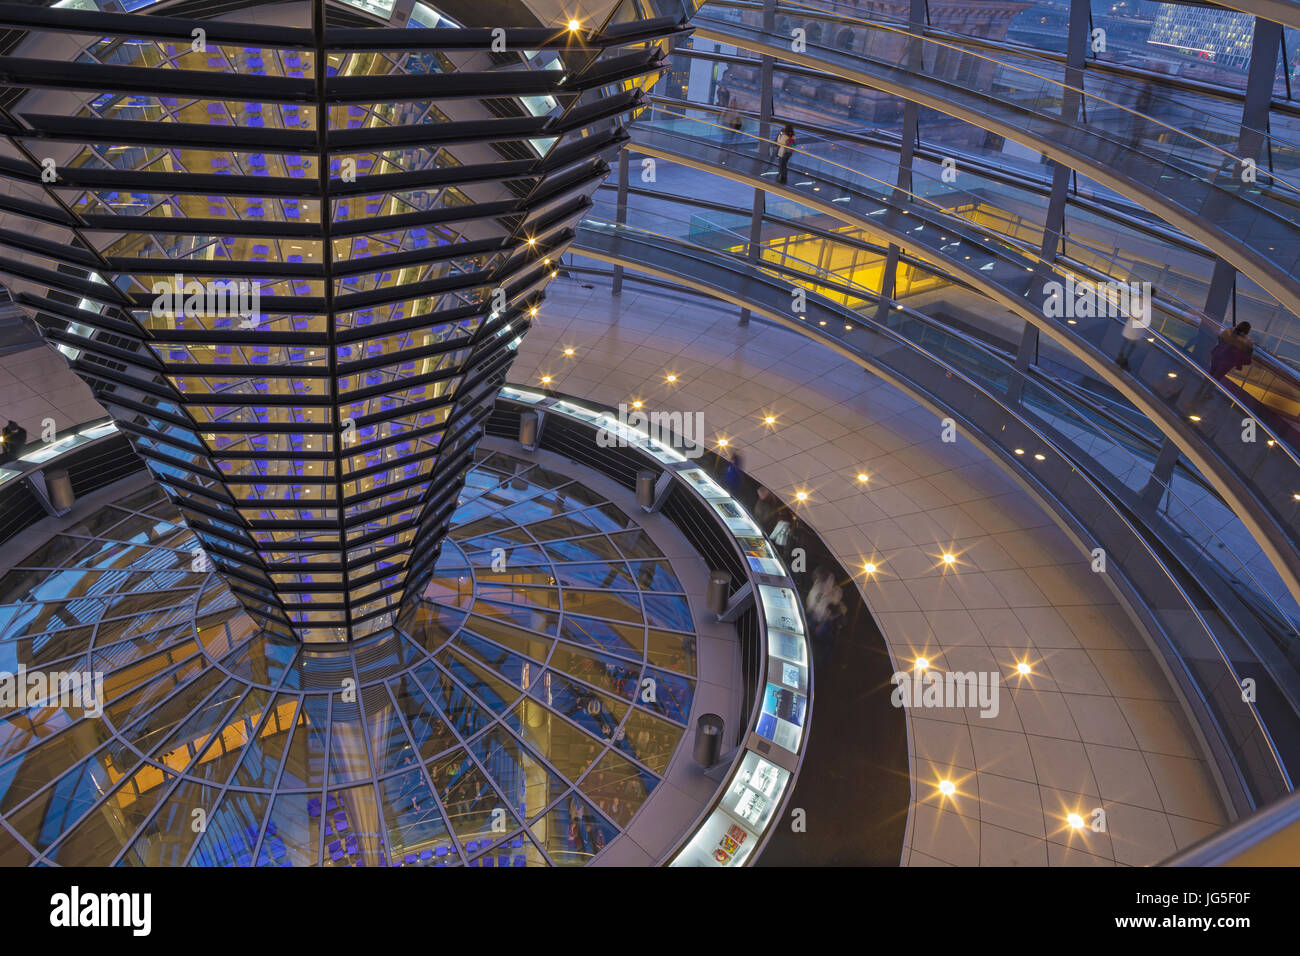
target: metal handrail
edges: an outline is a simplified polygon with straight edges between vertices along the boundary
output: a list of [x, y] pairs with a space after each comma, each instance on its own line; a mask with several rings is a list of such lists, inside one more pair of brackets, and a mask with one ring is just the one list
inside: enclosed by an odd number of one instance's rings
[[[886, 325], [873, 322], [849, 310], [844, 310], [861, 326], [925, 358], [949, 375], [998, 406], [1046, 448], [1067, 462], [1074, 460], [1038, 427], [962, 370], [931, 351], [913, 342]], [[1083, 470], [1076, 468], [1073, 473], [1110, 507], [1114, 521], [1127, 530], [1163, 572], [1168, 586], [1181, 596], [1190, 621], [1196, 621], [1226, 671], [1239, 686], [1240, 682], [1234, 664], [1201, 611], [1163, 561], [1125, 514], [1116, 507], [1104, 490]], [[630, 226], [607, 222], [587, 224], [603, 231], [630, 233], [654, 244], [668, 243], [673, 253], [716, 268], [724, 262], [731, 262], [730, 269], [753, 270], [752, 265], [678, 239]], [[1280, 778], [1288, 790], [1292, 786], [1278, 749], [1252, 701], [1243, 701], [1250, 713]], [[1217, 724], [1217, 720], [1199, 681], [1191, 676], [1186, 662], [1170, 634], [1166, 633], [1170, 648], [1188, 674], [1190, 685], [1201, 701], [1208, 719]], [[812, 340], [826, 344], [815, 326], [790, 321], [786, 326]], [[582, 252], [582, 242], [580, 237], [574, 251]], [[836, 312], [839, 308], [828, 303], [826, 307]], [[1229, 740], [1222, 729], [1218, 727], [1217, 732]], [[757, 303], [751, 301], [749, 308], [755, 308]], [[961, 414], [953, 408], [949, 414]]]
[[[822, 280], [823, 286], [846, 290], [855, 297], [879, 301], [878, 294], [848, 279], [836, 275], [817, 265], [784, 252], [785, 259], [806, 267], [809, 271]], [[1000, 362], [1006, 362], [1007, 358], [987, 345], [959, 331], [937, 323], [922, 312], [908, 309], [908, 314], [919, 319], [927, 325], [960, 340], [970, 347]], [[1255, 592], [1269, 603], [1279, 620], [1290, 623], [1290, 616], [1278, 603], [1271, 590], [1262, 583], [1244, 562], [1240, 562], [1242, 570], [1254, 585]], [[1087, 402], [1095, 414], [1099, 414], [1119, 427], [1130, 431], [1146, 444], [1152, 441], [1148, 436], [1138, 436], [1137, 432], [1114, 416], [1090, 396]], [[709, 222], [710, 227], [716, 232], [731, 235], [737, 244], [748, 248], [748, 238], [726, 226]], [[1212, 528], [1202, 521], [1205, 532], [1227, 553], [1234, 553]], [[692, 223], [656, 212], [643, 214], [670, 222], [681, 223], [689, 228]], [[1217, 499], [1218, 495], [1200, 475], [1192, 473], [1195, 481]], [[1064, 384], [1039, 371], [1039, 376], [1049, 383], [1049, 387]], [[753, 264], [762, 271], [772, 271], [770, 264], [761, 259]], [[1167, 494], [1182, 503], [1179, 496], [1169, 483], [1166, 487]], [[1183, 503], [1183, 507], [1190, 513], [1199, 517], [1197, 510]], [[715, 250], [715, 254], [727, 254]]]
[[[1036, 265], [1057, 272], [1056, 264], [1044, 258], [1031, 248], [1026, 248], [962, 217], [954, 215], [933, 201], [899, 185], [882, 180], [829, 159], [817, 156], [800, 147], [787, 145], [789, 151], [843, 171], [850, 178], [847, 183], [824, 177], [831, 184], [851, 192], [853, 179], [864, 179], [877, 184], [886, 195], [900, 196], [940, 217], [959, 221], [961, 226], [976, 234], [979, 240], [991, 244], [995, 250], [1005, 245], [1012, 254], [1023, 257]], [[1184, 351], [1155, 328], [1147, 328], [1146, 333], [1154, 345], [1190, 372], [1192, 376], [1212, 393], [1217, 392], [1229, 407], [1242, 403], [1222, 382], [1214, 379]], [[748, 132], [732, 130], [714, 123], [667, 110], [662, 111], [668, 115], [720, 131], [743, 136], [755, 142], [776, 146], [776, 141]], [[1295, 468], [1300, 470], [1300, 456], [1282, 436], [1262, 421], [1257, 421], [1257, 430], [1265, 433], [1290, 460]], [[665, 134], [691, 140], [690, 134], [669, 132]], [[913, 176], [928, 177], [914, 171]]]
[[[1152, 282], [1152, 288], [1161, 291], [1161, 304], [1178, 319], [1197, 329], [1220, 324], [1201, 309], [1169, 291], [1165, 286]], [[1261, 349], [1255, 349], [1260, 366], [1292, 383], [1300, 391], [1300, 371], [1285, 360]], [[1125, 251], [1117, 244], [1112, 244], [1107, 251], [1073, 234], [1062, 232], [1061, 241], [1076, 245], [1120, 269], [1130, 271], [1114, 258]], [[650, 98], [652, 106], [661, 106], [683, 110], [697, 110], [713, 114], [721, 114], [728, 111], [717, 106], [653, 94]], [[1124, 225], [1151, 236], [1158, 242], [1169, 242], [1173, 238], [1163, 223], [1134, 221]], [[841, 146], [841, 139], [866, 139], [862, 137], [846, 136], [830, 127], [801, 122], [800, 129], [820, 134], [828, 145]], [[973, 162], [978, 168], [974, 170], [976, 175], [992, 178], [999, 172], [979, 158], [955, 154], [962, 159], [963, 168], [969, 171]], [[1198, 244], [1179, 233], [1176, 244], [1185, 246], [1200, 255], [1211, 255]], [[1003, 236], [1005, 240], [1033, 253], [1038, 251], [1012, 236]], [[1108, 218], [1115, 215], [1111, 209], [1088, 209], [1089, 213]], [[1049, 183], [1026, 183], [1022, 180], [1014, 188], [1048, 187]], [[1046, 228], [1013, 212], [1008, 214], [1041, 230]], [[758, 120], [758, 114], [750, 110], [737, 110], [741, 115]], [[1290, 314], [1270, 296], [1274, 310]], [[982, 201], [983, 197], [962, 189], [975, 201]], [[1064, 254], [1060, 259], [1074, 265], [1075, 259]], [[1279, 342], [1286, 340], [1280, 333], [1271, 332]], [[1146, 212], [1134, 204], [1134, 212]], [[1265, 329], [1256, 324], [1258, 332], [1264, 333]], [[1078, 269], [1092, 268], [1078, 263]], [[780, 124], [778, 119], [772, 119], [772, 125]], [[908, 169], [914, 175], [923, 175]]]
[[1291, 793], [1184, 850], [1158, 865], [1174, 867], [1238, 866], [1294, 866], [1300, 864], [1300, 793]]
[[[1008, 62], [990, 57], [953, 43], [931, 38], [890, 24], [808, 6], [791, 0], [781, 0], [781, 6], [817, 19], [837, 21], [883, 31], [942, 47], [981, 60], [999, 68], [1013, 70], [1061, 89], [1125, 112], [1145, 122], [1149, 122], [1179, 136], [1184, 137], [1236, 163], [1240, 163], [1241, 159], [1218, 145], [1163, 121], [1083, 89]], [[761, 5], [741, 3], [736, 0], [710, 0], [720, 6], [762, 11]], [[1270, 171], [1269, 178], [1294, 192], [1300, 199], [1300, 185], [1293, 184]], [[1271, 134], [1238, 123], [1239, 128], [1244, 129], [1268, 142], [1277, 140]], [[696, 17], [697, 23], [710, 21], [724, 23], [705, 15]], [[1300, 149], [1295, 143], [1286, 145]], [[1093, 130], [1103, 136], [1105, 132]]]

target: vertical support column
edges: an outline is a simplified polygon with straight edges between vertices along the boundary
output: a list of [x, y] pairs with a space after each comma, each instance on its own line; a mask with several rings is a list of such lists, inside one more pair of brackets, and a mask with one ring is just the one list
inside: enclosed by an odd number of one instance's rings
[[1060, 253], [1070, 181], [1074, 172], [1068, 167], [1054, 162], [1052, 184], [1044, 227], [1043, 239], [1040, 250], [1040, 255], [1050, 262], [1055, 260]]
[[1070, 8], [1067, 35], [1067, 53], [1064, 78], [1064, 82], [1069, 89], [1064, 92], [1062, 106], [1062, 117], [1068, 122], [1075, 122], [1079, 117], [1083, 101], [1081, 91], [1084, 86], [1084, 67], [1090, 39], [1091, 17], [1091, 0], [1070, 0]]
[[[1080, 120], [1083, 101], [1084, 67], [1090, 35], [1091, 21], [1090, 0], [1071, 0], [1067, 33], [1067, 53], [1063, 83], [1068, 87], [1062, 95], [1062, 118], [1070, 124]], [[1052, 163], [1052, 183], [1039, 255], [1047, 262], [1053, 262], [1060, 255], [1072, 169], [1059, 163]], [[1024, 374], [1032, 363], [1037, 361], [1039, 345], [1038, 328], [1026, 321], [1017, 351], [1015, 365], [1020, 374], [1010, 378], [1007, 393], [1012, 402], [1018, 403], [1023, 390]]]
[[[759, 108], [760, 116], [759, 137], [764, 140], [770, 140], [772, 136], [771, 126], [774, 113], [774, 74], [775, 58], [765, 55], [760, 57], [760, 101]], [[769, 34], [775, 31], [775, 18], [776, 0], [764, 0], [763, 19], [763, 30]], [[760, 157], [765, 154], [766, 144], [760, 143], [758, 147]]]
[[[746, 257], [749, 262], [759, 262], [762, 236], [762, 228], [765, 210], [765, 192], [760, 188], [754, 188], [753, 203], [749, 235], [746, 250]], [[749, 308], [741, 308], [739, 319], [739, 326], [746, 326], [750, 323], [751, 313]]]
[[[901, 192], [910, 193], [913, 185], [912, 169], [919, 132], [919, 105], [908, 99], [904, 104], [896, 187]], [[885, 322], [889, 312], [889, 300], [893, 298], [897, 285], [897, 277], [901, 248], [892, 242], [888, 248], [883, 266], [879, 302], [876, 315], [877, 322]], [[909, 15], [909, 34], [920, 36], [928, 23], [927, 0], [910, 0]], [[919, 73], [924, 67], [922, 50], [918, 42], [909, 41], [908, 60], [909, 68]], [[895, 197], [899, 202], [906, 202], [906, 197], [900, 194]]]
[[1141, 497], [1149, 504], [1156, 506], [1170, 482], [1174, 468], [1180, 455], [1178, 448], [1167, 435], [1161, 445], [1151, 476], [1141, 492]]
[[882, 274], [880, 296], [875, 318], [878, 323], [887, 324], [890, 308], [890, 302], [894, 298], [897, 286], [897, 271], [901, 250], [897, 245], [891, 244], [887, 250]]
[[[1282, 40], [1281, 24], [1256, 17], [1251, 58], [1246, 84], [1237, 153], [1240, 158], [1252, 158], [1260, 168], [1268, 168], [1269, 158], [1260, 154], [1265, 144], [1262, 133], [1268, 127], [1273, 87]], [[1203, 311], [1208, 316], [1222, 324], [1235, 285], [1236, 268], [1220, 257], [1215, 263]]]
[[[774, 111], [774, 74], [775, 58], [763, 54], [760, 58], [760, 91], [758, 140], [756, 144], [756, 159], [759, 166], [767, 158], [769, 151], [768, 141], [772, 139], [772, 122]], [[753, 198], [749, 241], [746, 251], [747, 259], [752, 262], [758, 262], [761, 242], [762, 224], [765, 213], [765, 190], [755, 187]], [[775, 28], [775, 16], [776, 0], [764, 0], [763, 15], [763, 29], [770, 34]], [[752, 314], [748, 308], [741, 308], [739, 319], [739, 326], [748, 326]]]
[[[626, 146], [619, 151], [618, 162], [618, 176], [616, 210], [616, 223], [620, 225], [626, 225], [629, 170], [629, 155]], [[624, 275], [624, 267], [616, 264], [613, 271], [613, 278], [611, 291], [613, 295], [621, 295]]]

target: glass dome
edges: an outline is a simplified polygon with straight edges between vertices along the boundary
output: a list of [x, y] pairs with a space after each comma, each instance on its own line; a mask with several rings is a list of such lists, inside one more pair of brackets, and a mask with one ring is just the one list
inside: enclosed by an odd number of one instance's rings
[[0, 669], [102, 674], [102, 697], [81, 709], [52, 706], [13, 710], [0, 723], [0, 819], [13, 833], [0, 835], [0, 864], [352, 866], [397, 865], [578, 865], [588, 863], [626, 827], [658, 783], [681, 739], [695, 691], [696, 641], [690, 607], [670, 560], [619, 508], [579, 481], [510, 456], [479, 451], [426, 598], [389, 633], [351, 647], [317, 648], [258, 630], [213, 571], [192, 571], [194, 538], [157, 487], [131, 493], [46, 542], [0, 579]]

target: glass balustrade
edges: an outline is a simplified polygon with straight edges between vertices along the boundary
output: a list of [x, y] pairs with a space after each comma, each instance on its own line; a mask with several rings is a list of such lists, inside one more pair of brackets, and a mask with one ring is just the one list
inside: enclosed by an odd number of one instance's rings
[[[1161, 197], [1250, 248], [1254, 256], [1292, 277], [1300, 263], [1300, 177], [1289, 177], [1297, 147], [1225, 119], [1202, 137], [1179, 127], [1194, 118], [1174, 109], [1169, 122], [1105, 97], [1102, 93], [1071, 87], [1032, 70], [963, 49], [960, 45], [910, 34], [899, 26], [835, 15], [853, 31], [850, 53], [807, 40], [801, 53], [837, 75], [894, 81], [918, 95], [925, 92], [980, 117], [1000, 117], [1005, 124], [1025, 133], [1027, 140], [1054, 144], [1140, 185], [1149, 197]], [[730, 4], [707, 5], [695, 22], [704, 37], [734, 39], [751, 50], [776, 47], [783, 56], [791, 50], [790, 35], [762, 30], [762, 8]], [[1073, 107], [1123, 116], [1125, 122], [1108, 121], [1105, 127], [1061, 120], [1067, 101]], [[1283, 157], [1281, 171], [1251, 156], [1238, 156], [1238, 150]], [[818, 10], [785, 4], [788, 17], [813, 17]], [[1115, 88], [1115, 96], [1127, 97], [1131, 90]], [[1212, 119], [1203, 113], [1194, 117], [1208, 124]]]
[[[962, 219], [916, 193], [818, 157], [804, 155], [796, 145], [786, 187], [795, 196], [873, 227], [922, 257], [991, 292], [1063, 342], [1106, 362], [1119, 354], [1130, 306], [1124, 302], [1128, 282], [1110, 289], [1035, 256], [1031, 249]], [[1189, 350], [1164, 337], [1156, 324], [1136, 348], [1126, 370], [1126, 381], [1134, 386], [1150, 414], [1164, 413], [1167, 427], [1177, 420], [1184, 440], [1192, 440], [1222, 472], [1244, 485], [1267, 521], [1273, 522], [1275, 547], [1293, 552], [1300, 537], [1300, 463], [1292, 449], [1293, 437], [1289, 422], [1254, 396], [1249, 388], [1218, 381], [1196, 362], [1196, 342]], [[692, 130], [716, 130], [713, 124], [655, 107], [633, 127], [634, 145], [714, 171], [725, 166], [744, 178], [762, 183], [774, 181], [777, 172], [763, 154], [768, 143], [749, 133], [732, 131], [728, 141], [691, 135]], [[1151, 315], [1165, 315], [1157, 295], [1152, 301]]]
[[[1275, 570], [1235, 513], [1199, 475], [1182, 465], [1156, 497], [1159, 511], [1237, 586], [1246, 588], [1296, 635], [1300, 609]], [[1090, 401], [1091, 415], [1081, 411], [1078, 396], [1064, 396], [1032, 381], [1022, 384], [1021, 403], [1087, 455], [1133, 493], [1147, 492], [1161, 437], [1158, 428], [1137, 429], [1105, 411], [1101, 399]], [[884, 313], [884, 323], [909, 341], [945, 358], [990, 389], [1007, 393], [1018, 376], [1009, 360], [958, 331], [943, 327], [924, 314], [895, 303]], [[748, 237], [717, 213], [694, 213], [687, 217], [642, 211], [633, 230], [699, 247], [693, 238], [705, 230], [710, 239], [704, 250], [748, 261]], [[866, 305], [854, 311], [863, 323], [879, 325], [878, 294], [788, 253], [775, 262], [760, 255], [755, 265], [767, 273], [786, 280], [791, 272], [816, 291], [835, 295], [847, 285]], [[598, 199], [591, 218], [609, 228], [617, 205]]]
[[[1240, 522], [1196, 475], [1185, 471], [1158, 489], [1158, 514], [1214, 564], [1221, 588], [1230, 589], [1249, 610], [1251, 622], [1267, 623], [1247, 633], [1214, 604], [1188, 594], [1175, 580], [1141, 582], [1149, 594], [1167, 595], [1151, 607], [1231, 751], [1234, 764], [1255, 799], [1268, 799], [1290, 788], [1286, 764], [1252, 702], [1243, 700], [1238, 679], [1243, 669], [1266, 667], [1270, 690], [1279, 689], [1282, 706], [1271, 715], [1276, 722], [1294, 725], [1298, 720], [1297, 630], [1300, 610], [1280, 583], [1261, 581], [1256, 572], [1267, 568]], [[968, 421], [988, 425], [985, 440], [1005, 443], [1012, 423], [1029, 429], [1039, 449], [1025, 466], [1056, 479], [1048, 484], [1064, 505], [1095, 530], [1130, 521], [1063, 450], [1066, 443], [1080, 447], [1096, 465], [1102, 484], [1145, 490], [1155, 453], [1149, 437], [1139, 440], [1101, 415], [1082, 414], [1054, 391], [1050, 382], [1021, 381], [1021, 403], [1009, 399], [1011, 382], [1020, 378], [1006, 360], [965, 336], [895, 302], [882, 323], [877, 306], [855, 311], [809, 307], [807, 335], [857, 350], [873, 362], [932, 389], [970, 387], [987, 412], [982, 419], [970, 396], [951, 395]], [[756, 296], [763, 291], [772, 312], [789, 308], [789, 278], [772, 276], [772, 269], [679, 238], [711, 219], [706, 214], [683, 218], [663, 216], [653, 225], [628, 226], [594, 218], [583, 221], [576, 251], [608, 243], [635, 262], [654, 263], [675, 275], [700, 274], [729, 291]], [[712, 222], [713, 232], [727, 234], [743, 249], [746, 238], [720, 222]], [[807, 262], [804, 283], [816, 289], [821, 269]], [[600, 202], [595, 212], [608, 215], [614, 207]], [[768, 286], [757, 291], [751, 280], [767, 278]], [[1176, 606], [1173, 595], [1182, 595], [1184, 606]], [[1113, 556], [1122, 566], [1125, 554]]]

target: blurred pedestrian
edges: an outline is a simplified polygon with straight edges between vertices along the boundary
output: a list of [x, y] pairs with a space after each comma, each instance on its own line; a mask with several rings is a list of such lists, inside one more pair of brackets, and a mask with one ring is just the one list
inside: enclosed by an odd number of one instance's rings
[[788, 168], [793, 145], [795, 140], [795, 132], [793, 126], [787, 122], [776, 138], [776, 153], [778, 165], [778, 183], [787, 184]]
[[843, 590], [837, 583], [831, 570], [823, 566], [815, 573], [813, 583], [805, 603], [811, 626], [811, 635], [814, 640], [823, 640], [830, 636], [838, 619], [848, 612], [843, 600]]
[[743, 470], [743, 459], [739, 449], [732, 447], [729, 452], [729, 460], [724, 472], [723, 479], [725, 485], [732, 494], [738, 496], [741, 489]]
[[1136, 320], [1130, 318], [1125, 322], [1122, 334], [1123, 340], [1116, 362], [1120, 367], [1127, 370], [1129, 366], [1129, 360], [1138, 343], [1146, 337], [1149, 324], [1141, 324]]
[[754, 507], [753, 516], [761, 531], [767, 534], [771, 529], [771, 522], [779, 504], [774, 495], [765, 486], [760, 486], [757, 491], [757, 499]]
[[1234, 328], [1221, 330], [1218, 336], [1218, 341], [1211, 353], [1210, 359], [1209, 376], [1202, 384], [1197, 393], [1197, 397], [1208, 395], [1212, 389], [1212, 382], [1222, 382], [1229, 373], [1251, 363], [1254, 345], [1249, 336], [1252, 325], [1248, 322], [1240, 322]]

